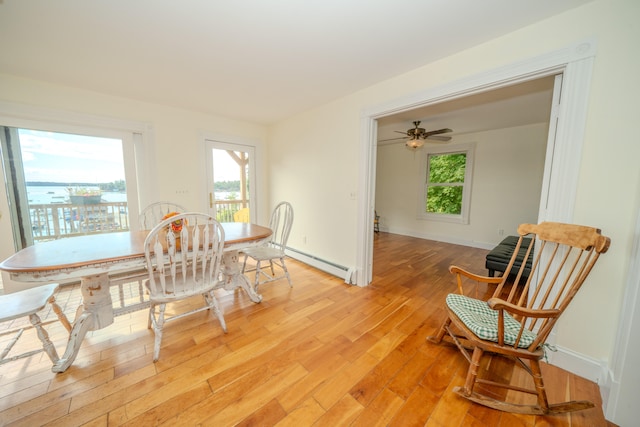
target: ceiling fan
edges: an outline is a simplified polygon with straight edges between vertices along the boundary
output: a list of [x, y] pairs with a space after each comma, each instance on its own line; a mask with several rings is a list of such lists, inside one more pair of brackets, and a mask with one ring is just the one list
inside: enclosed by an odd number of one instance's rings
[[451, 136], [440, 136], [441, 134], [446, 133], [453, 132], [452, 129], [446, 128], [431, 131], [427, 131], [423, 128], [419, 127], [421, 121], [414, 121], [413, 123], [415, 127], [407, 130], [406, 132], [396, 131], [395, 132], [407, 135], [403, 137], [387, 139], [379, 141], [380, 142], [407, 139], [405, 145], [410, 149], [414, 150], [421, 147], [427, 139], [440, 142], [447, 142], [451, 140]]

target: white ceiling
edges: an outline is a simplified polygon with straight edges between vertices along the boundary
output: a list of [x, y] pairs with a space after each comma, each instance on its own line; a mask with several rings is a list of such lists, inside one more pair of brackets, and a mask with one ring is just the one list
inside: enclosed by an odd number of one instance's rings
[[164, 104], [259, 123], [268, 124], [322, 104], [543, 19], [589, 2], [585, 0], [525, 1], [507, 0], [183, 0], [0, 0], [0, 72], [144, 101]]
[[[402, 139], [405, 135], [399, 133], [414, 127], [413, 121], [421, 121], [420, 126], [427, 131], [448, 128], [454, 132], [443, 134], [443, 136], [451, 136], [454, 143], [456, 135], [548, 122], [551, 110], [554, 80], [554, 76], [550, 76], [523, 83], [412, 110], [379, 119], [378, 124], [378, 145], [406, 142]], [[391, 142], [387, 139], [397, 139]]]

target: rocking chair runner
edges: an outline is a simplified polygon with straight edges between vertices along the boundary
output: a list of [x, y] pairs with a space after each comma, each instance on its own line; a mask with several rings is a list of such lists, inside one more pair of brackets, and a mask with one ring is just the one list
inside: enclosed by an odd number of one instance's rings
[[[556, 404], [548, 404], [539, 361], [544, 355], [546, 341], [555, 324], [578, 291], [600, 255], [608, 250], [611, 239], [601, 235], [599, 229], [578, 225], [544, 222], [540, 224], [522, 224], [518, 229], [519, 241], [504, 275], [499, 278], [474, 275], [456, 266], [451, 266], [450, 270], [456, 277], [460, 294], [449, 294], [446, 299], [446, 309], [448, 316], [435, 337], [428, 337], [429, 342], [439, 343], [444, 339], [455, 344], [470, 363], [464, 387], [455, 387], [454, 392], [474, 402], [503, 411], [537, 415], [561, 413], [591, 408], [593, 403], [586, 401], [573, 401]], [[515, 360], [532, 376], [535, 389], [527, 389], [480, 376], [479, 369], [483, 355], [502, 355]], [[537, 404], [529, 405], [498, 400], [499, 393], [490, 392], [491, 397], [473, 389], [477, 384], [481, 390], [496, 388], [537, 395]], [[530, 245], [526, 257], [533, 250], [534, 256], [530, 274], [525, 279], [521, 266], [513, 266], [523, 240], [528, 235], [535, 238], [535, 244]], [[488, 302], [463, 295], [463, 286], [469, 279], [477, 284], [498, 285]], [[512, 285], [507, 297], [503, 300], [503, 290], [508, 283]]]

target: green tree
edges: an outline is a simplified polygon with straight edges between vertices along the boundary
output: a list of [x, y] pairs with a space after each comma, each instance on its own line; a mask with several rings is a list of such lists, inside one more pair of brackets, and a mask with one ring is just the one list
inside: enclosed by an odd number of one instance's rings
[[462, 200], [464, 177], [465, 177], [466, 153], [456, 153], [452, 154], [430, 155], [428, 159], [429, 165], [428, 187], [427, 190], [426, 211], [430, 213], [453, 214], [459, 215], [462, 211]]
[[214, 182], [214, 191], [221, 192], [228, 192], [235, 191], [239, 192], [240, 190], [240, 182], [241, 181], [238, 180], [234, 181], [218, 181]]
[[99, 184], [99, 188], [104, 191], [111, 192], [122, 192], [126, 191], [126, 184], [124, 180], [117, 180], [112, 182]]

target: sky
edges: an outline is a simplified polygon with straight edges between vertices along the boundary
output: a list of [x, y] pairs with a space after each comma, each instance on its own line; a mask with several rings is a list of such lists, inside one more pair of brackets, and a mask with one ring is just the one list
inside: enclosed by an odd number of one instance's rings
[[20, 129], [19, 133], [25, 176], [26, 181], [44, 181], [64, 183], [106, 183], [125, 179], [122, 146], [122, 140], [105, 138]]
[[232, 158], [228, 156], [224, 150], [218, 149], [213, 149], [213, 168], [214, 180], [215, 182], [224, 181], [236, 181], [240, 179], [240, 174], [239, 167]]
[[[73, 183], [107, 183], [125, 179], [123, 160], [122, 141], [117, 139], [22, 129], [19, 129], [20, 142], [26, 182], [42, 181], [68, 184]], [[220, 181], [239, 180], [239, 174], [238, 165], [222, 150], [214, 150], [216, 154], [214, 158], [214, 181]]]

